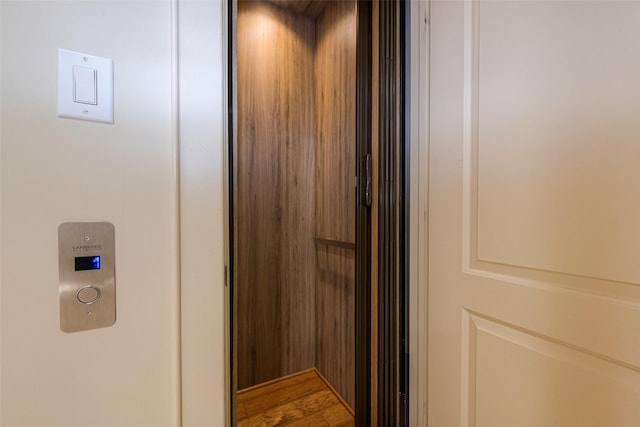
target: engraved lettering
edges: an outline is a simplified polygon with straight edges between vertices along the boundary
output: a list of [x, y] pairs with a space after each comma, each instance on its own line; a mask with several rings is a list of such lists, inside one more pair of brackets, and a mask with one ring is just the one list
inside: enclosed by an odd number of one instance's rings
[[74, 245], [72, 249], [73, 249], [74, 252], [80, 252], [97, 251], [101, 251], [102, 249], [102, 245]]

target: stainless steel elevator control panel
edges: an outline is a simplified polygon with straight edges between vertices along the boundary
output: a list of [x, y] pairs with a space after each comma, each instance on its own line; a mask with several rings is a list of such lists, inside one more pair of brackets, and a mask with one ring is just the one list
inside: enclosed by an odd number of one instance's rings
[[65, 332], [73, 332], [110, 326], [116, 321], [115, 287], [115, 252], [114, 225], [106, 222], [68, 222], [60, 225], [58, 229], [59, 257], [59, 278], [60, 328]]

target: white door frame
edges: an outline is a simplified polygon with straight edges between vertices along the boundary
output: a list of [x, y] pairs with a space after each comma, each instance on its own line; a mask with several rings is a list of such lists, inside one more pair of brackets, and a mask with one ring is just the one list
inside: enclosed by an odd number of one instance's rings
[[229, 328], [228, 295], [225, 277], [225, 266], [228, 262], [228, 212], [227, 147], [228, 143], [227, 84], [227, 0], [171, 0], [176, 4], [177, 45], [179, 132], [180, 243], [181, 349], [182, 427], [221, 426], [230, 424], [229, 403]]
[[[176, 14], [177, 72], [177, 94], [179, 114], [179, 150], [181, 286], [181, 349], [182, 427], [217, 426], [229, 425], [230, 379], [229, 297], [225, 269], [229, 259], [228, 218], [228, 108], [227, 42], [229, 35], [227, 24], [229, 0], [173, 0]], [[410, 235], [409, 249], [410, 265], [409, 283], [410, 301], [410, 426], [427, 426], [427, 335], [428, 183], [429, 81], [428, 77], [429, 55], [429, 1], [412, 1], [410, 5], [411, 26], [410, 101]]]

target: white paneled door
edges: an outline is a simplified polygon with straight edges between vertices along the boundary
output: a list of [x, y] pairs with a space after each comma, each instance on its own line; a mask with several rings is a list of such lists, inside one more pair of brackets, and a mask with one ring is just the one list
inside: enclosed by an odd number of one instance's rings
[[435, 1], [431, 3], [429, 229], [429, 420], [431, 426], [640, 426], [640, 2], [634, 1]]

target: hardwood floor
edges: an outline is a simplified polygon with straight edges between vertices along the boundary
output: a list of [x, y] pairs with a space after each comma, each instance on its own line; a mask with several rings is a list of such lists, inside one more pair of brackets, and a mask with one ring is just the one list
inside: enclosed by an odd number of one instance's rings
[[312, 368], [301, 372], [238, 391], [237, 402], [237, 426], [242, 427], [265, 426], [296, 426], [319, 427], [323, 426], [338, 427], [354, 426], [354, 418], [352, 409], [347, 405], [319, 373], [316, 369]]

